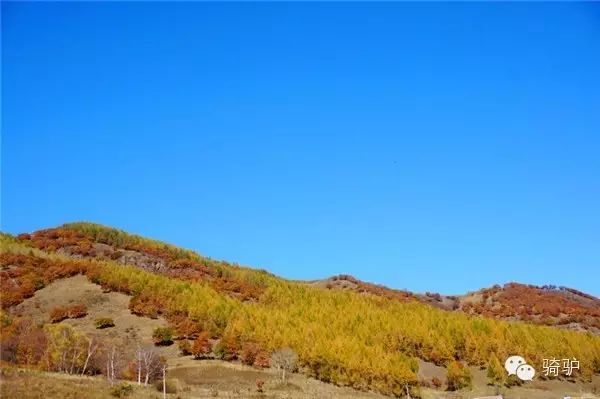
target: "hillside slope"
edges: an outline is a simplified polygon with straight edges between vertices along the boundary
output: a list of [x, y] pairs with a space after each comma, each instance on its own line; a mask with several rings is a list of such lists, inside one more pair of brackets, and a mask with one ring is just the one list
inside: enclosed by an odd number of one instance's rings
[[474, 317], [458, 312], [449, 312], [415, 301], [400, 301], [377, 295], [362, 295], [352, 291], [329, 290], [280, 279], [268, 273], [213, 260], [169, 245], [98, 225], [77, 223], [14, 238], [6, 235], [2, 237], [1, 271], [2, 307], [9, 311], [41, 288], [58, 279], [83, 274], [106, 290], [121, 292], [132, 296], [129, 307], [134, 314], [164, 318], [175, 328], [178, 339], [193, 338], [204, 332], [219, 343], [219, 354], [226, 360], [242, 359], [249, 346], [267, 354], [284, 347], [291, 347], [298, 355], [301, 370], [308, 375], [323, 381], [386, 394], [401, 395], [418, 385], [418, 358], [442, 366], [453, 366], [457, 360], [475, 366], [487, 367], [491, 358], [504, 359], [508, 354], [519, 353], [541, 369], [542, 357], [549, 353], [558, 358], [576, 357], [580, 362], [580, 370], [574, 378], [585, 380], [600, 372], [600, 337], [542, 326]]
[[475, 314], [507, 320], [518, 320], [575, 330], [586, 330], [600, 335], [600, 299], [571, 288], [551, 286], [537, 286], [514, 283], [509, 283], [502, 286], [496, 286], [471, 293], [459, 297], [459, 309], [469, 314]]
[[[58, 252], [74, 257], [86, 257], [100, 259], [110, 259], [123, 264], [134, 265], [148, 271], [193, 281], [206, 281], [216, 290], [243, 301], [257, 300], [273, 276], [268, 273], [200, 256], [193, 252], [117, 230], [87, 223], [73, 223], [56, 228], [37, 231], [32, 234], [23, 234], [19, 236], [22, 241], [39, 249]], [[379, 296], [404, 302], [416, 301], [446, 310], [459, 310], [472, 315], [480, 315], [505, 320], [515, 320], [576, 330], [586, 330], [600, 335], [600, 299], [567, 287], [545, 286], [541, 287], [512, 283], [483, 289], [463, 295], [448, 296], [430, 292], [419, 294], [365, 282], [348, 275], [339, 275], [328, 279], [309, 282], [313, 286], [331, 289], [342, 289]]]
[[541, 287], [516, 283], [509, 283], [502, 286], [498, 285], [461, 295], [451, 296], [428, 292], [424, 294], [413, 293], [405, 290], [398, 290], [375, 284], [365, 282], [348, 275], [340, 275], [326, 279], [307, 282], [310, 285], [329, 289], [348, 290], [363, 294], [375, 295], [404, 302], [415, 301], [433, 306], [448, 311], [461, 311], [470, 315], [478, 315], [502, 320], [519, 321], [580, 331], [589, 331], [600, 336], [600, 299], [593, 296], [574, 289], [547, 285]]

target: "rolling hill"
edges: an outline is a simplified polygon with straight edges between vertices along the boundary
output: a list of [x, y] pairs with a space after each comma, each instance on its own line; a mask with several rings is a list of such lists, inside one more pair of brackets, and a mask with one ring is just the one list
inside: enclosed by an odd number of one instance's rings
[[[556, 324], [543, 317], [548, 314], [558, 320], [570, 320], [591, 331], [598, 326], [598, 299], [573, 290], [523, 286], [515, 284], [483, 290], [460, 297], [445, 297], [435, 294], [420, 295], [373, 285], [345, 276], [325, 282], [295, 282], [279, 278], [267, 272], [211, 259], [174, 246], [96, 224], [75, 223], [18, 236], [2, 235], [1, 285], [3, 316], [2, 342], [14, 344], [14, 352], [3, 353], [3, 360], [34, 367], [51, 367], [47, 348], [28, 348], [21, 332], [24, 323], [14, 311], [23, 302], [54, 282], [82, 274], [104, 291], [125, 294], [130, 297], [128, 308], [135, 316], [164, 319], [173, 329], [173, 339], [179, 342], [195, 342], [200, 336], [207, 337], [214, 355], [228, 361], [241, 361], [259, 368], [267, 366], [269, 354], [288, 347], [297, 354], [299, 370], [305, 375], [328, 383], [400, 397], [410, 390], [416, 395], [423, 381], [418, 372], [422, 362], [448, 369], [449, 373], [468, 373], [468, 366], [493, 370], [497, 361], [518, 352], [532, 364], [541, 365], [543, 356], [578, 359], [581, 367], [571, 380], [588, 381], [600, 372], [600, 337], [592, 333], [562, 329], [538, 324]], [[531, 300], [541, 306], [523, 314], [522, 309], [531, 307]], [[19, 347], [32, 353], [24, 358], [19, 355]], [[502, 384], [519, 383], [499, 376]], [[31, 334], [42, 334], [31, 326]], [[470, 381], [468, 376], [458, 380]]]
[[600, 335], [600, 299], [572, 288], [549, 285], [543, 286], [526, 285], [513, 282], [482, 289], [462, 295], [444, 295], [428, 292], [424, 294], [414, 293], [404, 290], [396, 290], [383, 286], [365, 282], [348, 275], [339, 275], [327, 279], [311, 281], [307, 284], [323, 288], [354, 291], [363, 294], [382, 296], [388, 299], [402, 301], [416, 301], [449, 311], [461, 311], [467, 314], [483, 316], [503, 320], [522, 321], [534, 324], [552, 326], [579, 331], [588, 331]]

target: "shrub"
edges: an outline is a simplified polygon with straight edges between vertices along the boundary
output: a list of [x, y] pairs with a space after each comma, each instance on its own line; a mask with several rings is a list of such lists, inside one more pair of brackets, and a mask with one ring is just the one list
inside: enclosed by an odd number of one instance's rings
[[169, 327], [158, 327], [154, 329], [152, 336], [155, 344], [155, 345], [166, 346], [170, 345], [174, 342], [172, 340], [173, 334], [173, 330]]
[[115, 397], [119, 398], [123, 398], [129, 396], [132, 392], [133, 394], [133, 386], [129, 384], [125, 383], [121, 383], [121, 384], [115, 386], [111, 389], [110, 394]]
[[61, 307], [55, 307], [51, 312], [50, 317], [50, 321], [53, 323], [57, 323], [68, 318], [69, 317], [67, 308]]
[[520, 386], [522, 385], [522, 380], [521, 380], [515, 375], [510, 375], [505, 378], [505, 384], [507, 387]]
[[140, 316], [144, 316], [152, 318], [157, 319], [159, 314], [159, 310], [162, 307], [147, 295], [141, 294], [130, 299], [129, 308], [133, 314]]
[[257, 344], [250, 342], [246, 342], [242, 347], [240, 354], [240, 359], [243, 364], [249, 365], [253, 365], [260, 350]]
[[269, 359], [269, 354], [263, 350], [261, 348], [258, 344], [251, 342], [246, 342], [242, 347], [240, 354], [240, 359], [243, 364], [250, 365], [260, 368], [264, 368], [269, 367], [270, 362]]
[[448, 364], [447, 369], [447, 380], [448, 390], [452, 391], [461, 389], [466, 388], [470, 388], [472, 384], [472, 376], [469, 368], [462, 363], [458, 361], [453, 361]]
[[221, 342], [218, 342], [214, 347], [213, 352], [216, 358], [219, 359], [224, 360], [227, 356], [226, 351], [224, 347]]
[[192, 346], [191, 351], [195, 358], [198, 359], [205, 357], [212, 352], [212, 346], [209, 340], [209, 335], [207, 332], [203, 332], [198, 335]]
[[[171, 380], [167, 379], [165, 382], [165, 389], [167, 394], [172, 394], [177, 393], [177, 384], [175, 380]], [[163, 392], [163, 381], [162, 379], [155, 381], [155, 387], [157, 391], [162, 392]]]
[[79, 318], [87, 316], [87, 309], [85, 305], [81, 304], [77, 304], [67, 307], [56, 307], [51, 311], [50, 318], [51, 323], [57, 323], [63, 320], [70, 318]]
[[431, 380], [431, 385], [435, 388], [439, 389], [442, 385], [442, 381], [438, 378], [434, 376]]
[[106, 328], [113, 327], [115, 326], [114, 322], [112, 318], [104, 317], [100, 318], [95, 319], [95, 325], [97, 329], [102, 329]]
[[77, 304], [67, 308], [68, 317], [71, 318], [81, 318], [86, 316], [87, 314], [87, 309], [85, 305], [81, 304]]
[[222, 338], [218, 346], [218, 351], [222, 359], [229, 361], [233, 360], [237, 360], [239, 356], [239, 341], [238, 337], [234, 335], [226, 334]]
[[262, 393], [264, 392], [263, 387], [264, 387], [265, 381], [258, 379], [256, 381], [256, 385], [257, 391], [258, 393]]
[[261, 368], [268, 368], [270, 365], [269, 355], [266, 351], [260, 350], [257, 354], [254, 361], [253, 365], [256, 367]]
[[183, 339], [178, 342], [178, 346], [181, 354], [184, 355], [190, 355], [192, 352], [192, 348], [188, 339]]
[[185, 338], [192, 339], [196, 338], [198, 334], [202, 331], [200, 324], [189, 319], [184, 316], [178, 315], [168, 319], [175, 329], [180, 337]]

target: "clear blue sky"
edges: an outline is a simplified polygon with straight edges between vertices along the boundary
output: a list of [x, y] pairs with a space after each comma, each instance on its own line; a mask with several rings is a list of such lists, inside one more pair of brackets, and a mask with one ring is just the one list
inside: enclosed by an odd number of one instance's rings
[[600, 296], [600, 4], [360, 3], [345, 4], [69, 3], [2, 3], [2, 230], [17, 233], [81, 220], [98, 222], [191, 248], [205, 255], [263, 268], [285, 277], [309, 279], [344, 273], [394, 287], [455, 293], [509, 281], [568, 285]]

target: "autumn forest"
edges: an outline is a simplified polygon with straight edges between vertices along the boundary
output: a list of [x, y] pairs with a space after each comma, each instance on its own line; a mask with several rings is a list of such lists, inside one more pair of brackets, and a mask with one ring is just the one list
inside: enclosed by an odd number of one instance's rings
[[[129, 309], [135, 315], [166, 318], [170, 326], [154, 332], [156, 345], [176, 343], [183, 354], [192, 354], [199, 359], [213, 350], [223, 360], [238, 361], [261, 368], [274, 361], [273, 353], [289, 348], [297, 358], [297, 370], [324, 382], [398, 396], [417, 391], [421, 382], [418, 377], [419, 359], [446, 368], [458, 390], [469, 383], [468, 365], [488, 369], [490, 378], [506, 384], [519, 382], [506, 380], [498, 371], [499, 360], [517, 352], [536, 364], [541, 363], [544, 354], [560, 357], [576, 357], [582, 363], [577, 379], [587, 380], [600, 372], [600, 336], [588, 331], [569, 331], [531, 317], [536, 322], [508, 321], [493, 313], [495, 309], [511, 309], [513, 288], [499, 297], [506, 306], [496, 307], [475, 304], [448, 310], [433, 306], [411, 294], [395, 294], [372, 285], [362, 285], [360, 290], [322, 288], [282, 279], [267, 272], [211, 259], [183, 249], [95, 224], [76, 223], [18, 236], [2, 235], [1, 272], [2, 316], [1, 325], [2, 361], [28, 368], [83, 374], [110, 374], [110, 350], [105, 348], [102, 359], [93, 359], [103, 351], [93, 349], [102, 345], [59, 321], [85, 315], [86, 307], [75, 305], [53, 309], [49, 325], [41, 326], [11, 313], [11, 309], [54, 281], [81, 274], [104, 290], [130, 295]], [[598, 308], [575, 307], [574, 318], [597, 328]], [[138, 360], [123, 368], [115, 378], [140, 378], [143, 361], [141, 352]], [[146, 370], [147, 380], [159, 374], [161, 361], [158, 357]], [[526, 296], [514, 295], [521, 301], [515, 309], [531, 308]], [[98, 328], [109, 328], [112, 320], [96, 320]], [[557, 300], [558, 305], [545, 304], [561, 314], [560, 306], [572, 306]], [[485, 295], [498, 295], [498, 288], [491, 288]]]

